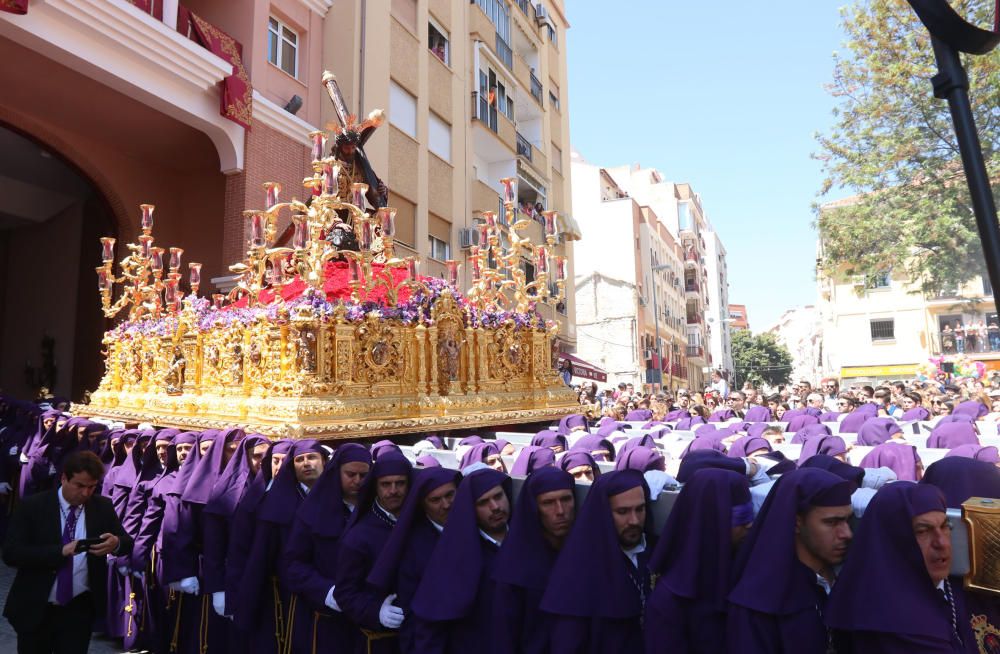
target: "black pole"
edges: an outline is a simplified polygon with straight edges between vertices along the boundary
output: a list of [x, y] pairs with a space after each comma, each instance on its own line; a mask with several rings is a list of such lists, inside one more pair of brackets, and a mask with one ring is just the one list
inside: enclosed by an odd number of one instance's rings
[[947, 100], [955, 130], [970, 193], [976, 221], [982, 244], [985, 262], [993, 291], [994, 305], [1000, 310], [998, 295], [1000, 291], [1000, 225], [997, 220], [997, 211], [969, 99], [969, 81], [960, 59], [958, 51], [932, 34], [931, 39], [939, 71], [932, 79], [935, 97]]

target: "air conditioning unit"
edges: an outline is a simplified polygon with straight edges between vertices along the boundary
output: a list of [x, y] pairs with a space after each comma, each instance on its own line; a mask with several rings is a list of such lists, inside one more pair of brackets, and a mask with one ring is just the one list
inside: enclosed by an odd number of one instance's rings
[[479, 230], [467, 228], [460, 229], [460, 243], [462, 249], [467, 249], [473, 246], [479, 246]]
[[535, 15], [536, 23], [541, 24], [548, 21], [548, 16], [546, 10], [542, 4], [540, 3], [535, 5]]

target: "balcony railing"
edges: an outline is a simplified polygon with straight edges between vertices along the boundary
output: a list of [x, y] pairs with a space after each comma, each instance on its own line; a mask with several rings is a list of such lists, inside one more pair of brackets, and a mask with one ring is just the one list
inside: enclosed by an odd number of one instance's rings
[[685, 291], [689, 293], [700, 293], [700, 288], [699, 284], [695, 281], [691, 280], [686, 282], [685, 287]]
[[516, 134], [516, 143], [517, 155], [525, 158], [529, 161], [532, 161], [532, 146], [519, 131]]
[[509, 45], [498, 31], [496, 34], [496, 48], [498, 56], [501, 61], [509, 70], [513, 71], [513, 54]]
[[531, 94], [539, 104], [543, 104], [543, 89], [541, 81], [536, 76], [533, 71], [530, 74]]
[[697, 313], [687, 313], [687, 324], [702, 324], [702, 316]]
[[961, 335], [953, 330], [940, 332], [932, 335], [930, 348], [935, 355], [962, 354], [986, 354], [993, 353], [1000, 354], [1000, 329], [990, 330], [988, 328], [984, 331], [977, 328], [971, 328], [966, 327]]
[[487, 96], [477, 92], [472, 92], [472, 109], [474, 118], [481, 122], [495, 133], [498, 131], [498, 126], [497, 111], [491, 107]]
[[688, 357], [702, 357], [704, 351], [702, 346], [693, 345], [687, 345], [686, 348], [686, 353]]

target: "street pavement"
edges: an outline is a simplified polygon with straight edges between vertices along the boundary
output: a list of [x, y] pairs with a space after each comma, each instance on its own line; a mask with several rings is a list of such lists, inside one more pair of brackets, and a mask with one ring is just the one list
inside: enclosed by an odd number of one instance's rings
[[[6, 619], [0, 617], [0, 652], [7, 653], [13, 653], [17, 651], [16, 642], [16, 634]], [[119, 654], [123, 651], [120, 643], [96, 636], [92, 639], [88, 654]], [[15, 575], [14, 569], [0, 563], [0, 603], [5, 603], [9, 591]]]

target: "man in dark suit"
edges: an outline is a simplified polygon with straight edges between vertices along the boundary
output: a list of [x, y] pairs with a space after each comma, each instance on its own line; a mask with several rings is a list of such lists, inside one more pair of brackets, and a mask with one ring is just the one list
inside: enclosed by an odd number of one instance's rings
[[[129, 555], [133, 541], [125, 534], [109, 499], [95, 494], [105, 469], [96, 454], [86, 451], [71, 453], [65, 460], [59, 488], [31, 496], [20, 503], [12, 517], [3, 547], [3, 561], [17, 570], [3, 613], [18, 634], [18, 654], [87, 654], [94, 619], [105, 610], [107, 554]], [[100, 539], [94, 544], [83, 548], [82, 539]]]

